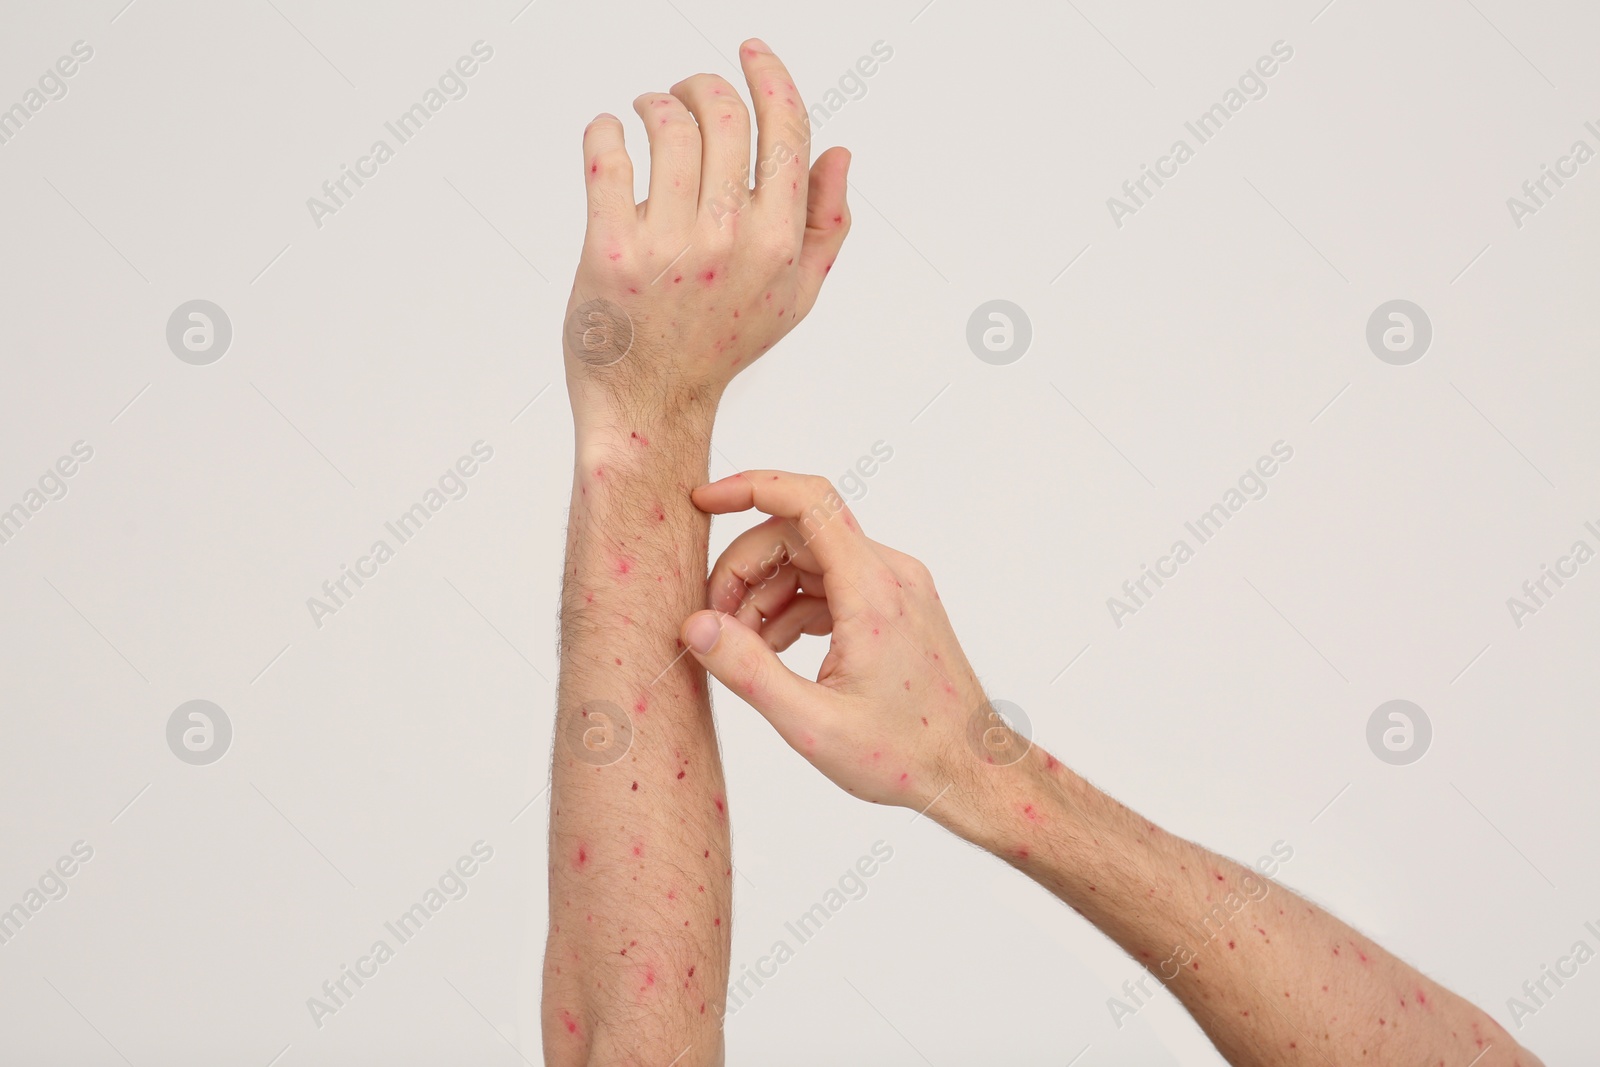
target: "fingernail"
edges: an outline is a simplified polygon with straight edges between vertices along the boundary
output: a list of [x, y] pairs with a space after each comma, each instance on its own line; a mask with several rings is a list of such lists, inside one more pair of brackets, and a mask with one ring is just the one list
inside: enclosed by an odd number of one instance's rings
[[750, 51], [758, 53], [766, 53], [770, 54], [771, 50], [765, 42], [758, 38], [751, 38], [747, 43], [747, 47]]
[[721, 631], [720, 620], [716, 614], [708, 612], [699, 615], [691, 621], [687, 629], [688, 644], [695, 653], [703, 655], [709, 653], [718, 641]]

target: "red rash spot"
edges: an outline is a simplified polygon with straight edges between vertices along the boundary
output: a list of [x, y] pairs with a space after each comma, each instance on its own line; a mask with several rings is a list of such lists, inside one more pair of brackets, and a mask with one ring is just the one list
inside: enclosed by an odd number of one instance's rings
[[674, 283], [678, 283], [682, 281], [682, 276], [680, 275], [673, 279]]
[[639, 290], [630, 286], [628, 290], [630, 294], [637, 294]]
[[591, 592], [585, 592], [585, 597], [586, 603], [592, 603], [594, 599], [594, 594]]
[[709, 850], [707, 850], [703, 852], [703, 858], [708, 858], [709, 856]]
[[631, 571], [631, 565], [627, 560], [623, 559], [618, 561], [618, 571], [620, 575], [628, 575]]
[[1054, 770], [1058, 765], [1058, 764], [1054, 757], [1047, 754], [1046, 757], [1046, 770]]
[[797, 181], [793, 181], [791, 184], [791, 191], [797, 191]]
[[592, 163], [590, 171], [591, 174], [598, 174], [598, 162]]
[[1230, 940], [1228, 943], [1228, 947], [1232, 950], [1236, 948], [1235, 942]]
[[714, 926], [720, 927], [721, 923], [721, 919], [717, 917], [714, 921]]
[[561, 1020], [565, 1028], [569, 1034], [576, 1034], [578, 1030], [578, 1025], [575, 1019], [565, 1009], [561, 1013]]
[[1038, 821], [1038, 816], [1033, 805], [1027, 804], [1022, 807], [1023, 814], [1031, 821]]
[[618, 261], [622, 258], [622, 254], [620, 253], [613, 253], [608, 256], [609, 259], [613, 261]]
[[636, 432], [631, 432], [631, 438], [637, 441], [642, 447], [648, 447], [649, 443], [649, 439], [641, 435], [635, 431]]
[[687, 972], [687, 976], [692, 978], [695, 973], [695, 967], [691, 966]]
[[725, 813], [725, 805], [724, 798], [719, 795], [713, 798], [714, 805], [719, 814]]
[[616, 665], [623, 665], [623, 660], [619, 657], [615, 657], [614, 661]]
[[1015, 854], [1018, 859], [1024, 860], [1028, 859], [1030, 854], [1028, 849], [1024, 847], [1016, 849]]
[[825, 274], [831, 271], [832, 265], [833, 267], [833, 262], [830, 261], [825, 267]]
[[906, 691], [910, 691], [911, 687], [911, 683], [910, 680], [905, 680], [903, 683], [903, 687]]
[[634, 705], [634, 711], [641, 714], [645, 712], [647, 708], [647, 697], [641, 696]]
[[576, 866], [580, 869], [584, 867], [588, 861], [588, 855], [585, 847], [580, 845], [576, 857]]
[[637, 791], [638, 787], [637, 781], [633, 782], [631, 787], [632, 791]]
[[927, 717], [922, 717], [921, 720], [923, 726], [926, 727], [929, 725]]
[[899, 781], [903, 782], [907, 781], [909, 776], [908, 773], [903, 772], [899, 777]]
[[594, 475], [596, 479], [604, 479], [604, 466], [595, 468]]
[[740, 317], [740, 313], [737, 309], [733, 313], [732, 317], [736, 319]]
[[707, 270], [701, 276], [703, 280], [709, 283], [713, 281], [715, 277], [715, 272], [712, 270]]
[[842, 215], [835, 215], [832, 221], [836, 224], [842, 223]]
[[677, 779], [684, 779], [686, 772], [680, 771], [677, 775]]
[[1192, 968], [1197, 971], [1200, 969], [1200, 965], [1197, 961], [1192, 964]]

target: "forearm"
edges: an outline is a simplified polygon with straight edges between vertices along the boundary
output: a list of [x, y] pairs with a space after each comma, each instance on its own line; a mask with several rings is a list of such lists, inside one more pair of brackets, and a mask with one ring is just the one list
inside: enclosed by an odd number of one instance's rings
[[559, 1064], [630, 1062], [643, 1052], [681, 1065], [719, 1063], [730, 927], [731, 865], [723, 779], [703, 670], [676, 642], [679, 621], [703, 602], [709, 519], [692, 507], [687, 491], [705, 478], [712, 412], [693, 406], [636, 418], [614, 411], [580, 415], [561, 609], [561, 676], [553, 755], [550, 836], [550, 933], [545, 962], [543, 1019], [547, 1060]]
[[1154, 976], [1135, 984], [1134, 996], [1145, 998], [1162, 983], [1179, 999], [1231, 1064], [1246, 1065], [1443, 1062], [1481, 1067], [1538, 1067], [1536, 1061], [1481, 1010], [1435, 983], [1328, 913], [1255, 871], [1167, 833], [1097, 790], [1037, 748], [1014, 768], [982, 768], [995, 773], [933, 810], [952, 830], [1004, 858], [1081, 913]]

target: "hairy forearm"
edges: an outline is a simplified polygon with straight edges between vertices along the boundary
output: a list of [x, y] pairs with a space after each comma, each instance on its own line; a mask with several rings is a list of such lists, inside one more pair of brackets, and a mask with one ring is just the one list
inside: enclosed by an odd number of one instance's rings
[[1474, 1063], [1476, 1067], [1538, 1067], [1538, 1062], [1481, 1010], [1432, 981], [1323, 910], [1261, 874], [1160, 829], [1088, 784], [1037, 748], [1013, 768], [987, 768], [986, 778], [930, 812], [959, 834], [1004, 858], [1089, 919], [1151, 973], [1133, 985], [1129, 999], [1140, 1005], [1162, 984], [1179, 999], [1231, 1064], [1283, 1067], [1355, 1063]]
[[731, 862], [723, 779], [703, 670], [676, 642], [679, 622], [703, 603], [709, 519], [691, 504], [688, 490], [705, 480], [712, 413], [691, 404], [670, 412], [631, 417], [618, 410], [580, 416], [561, 608], [561, 673], [553, 753], [550, 837], [550, 931], [544, 974], [543, 1020], [547, 1061], [559, 1064], [631, 1062], [646, 1053], [682, 1065], [720, 1063], [731, 900]]

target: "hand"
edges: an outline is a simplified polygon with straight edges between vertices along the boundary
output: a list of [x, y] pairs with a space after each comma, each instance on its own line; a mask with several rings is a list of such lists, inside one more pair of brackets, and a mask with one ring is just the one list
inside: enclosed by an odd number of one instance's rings
[[[843, 500], [825, 479], [772, 471], [748, 471], [696, 489], [691, 496], [699, 509], [717, 515], [755, 508], [773, 517], [736, 538], [715, 564], [708, 583], [709, 610], [695, 613], [683, 624], [681, 640], [712, 674], [764, 715], [791, 746], [838, 785], [865, 800], [922, 809], [953, 784], [967, 785], [990, 764], [1008, 765], [1021, 756], [1020, 742], [993, 713], [947, 619], [928, 571], [918, 560], [866, 538]], [[833, 635], [815, 683], [799, 677], [776, 656], [802, 634]]]
[[670, 94], [648, 92], [633, 103], [648, 132], [651, 158], [649, 196], [644, 204], [634, 205], [632, 168], [619, 119], [602, 113], [584, 131], [584, 161], [588, 193], [588, 222], [583, 251], [569, 302], [564, 344], [567, 376], [575, 412], [612, 414], [619, 398], [631, 413], [646, 405], [674, 411], [686, 403], [715, 402], [730, 379], [780, 340], [809, 311], [850, 227], [845, 198], [849, 153], [836, 147], [809, 165], [809, 121], [802, 99], [784, 65], [761, 41], [752, 39], [739, 49], [759, 128], [754, 192], [750, 190], [750, 116], [737, 91], [722, 77], [701, 73], [676, 84]]

